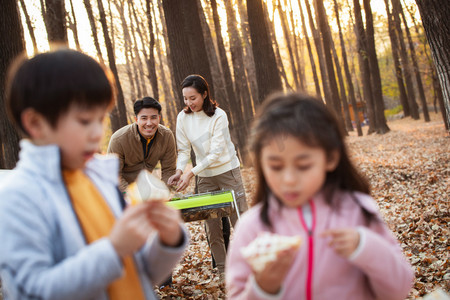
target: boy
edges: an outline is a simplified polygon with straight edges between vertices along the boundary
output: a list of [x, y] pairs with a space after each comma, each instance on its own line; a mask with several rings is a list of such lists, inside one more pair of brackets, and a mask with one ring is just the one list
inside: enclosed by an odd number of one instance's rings
[[[149, 202], [126, 208], [118, 188], [118, 162], [115, 158], [96, 156], [103, 132], [103, 121], [107, 112], [114, 104], [114, 88], [109, 76], [95, 60], [81, 53], [71, 50], [60, 50], [55, 52], [41, 54], [19, 63], [10, 75], [6, 103], [11, 118], [28, 139], [22, 140], [20, 158], [16, 168], [0, 185], [0, 233], [2, 240], [0, 251], [0, 274], [6, 299], [156, 299], [152, 287], [166, 278], [181, 256], [188, 241], [187, 233], [181, 223], [179, 214], [168, 207], [161, 201]], [[152, 240], [148, 238], [153, 231], [157, 231]]]

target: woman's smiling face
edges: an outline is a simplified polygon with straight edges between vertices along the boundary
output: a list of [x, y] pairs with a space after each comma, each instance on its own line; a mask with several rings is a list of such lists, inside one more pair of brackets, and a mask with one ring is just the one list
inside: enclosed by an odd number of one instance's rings
[[183, 96], [184, 100], [184, 103], [194, 112], [199, 112], [203, 110], [203, 106], [204, 100], [206, 96], [206, 92], [205, 91], [204, 95], [200, 94], [195, 88], [190, 86], [191, 87], [186, 87], [182, 89]]

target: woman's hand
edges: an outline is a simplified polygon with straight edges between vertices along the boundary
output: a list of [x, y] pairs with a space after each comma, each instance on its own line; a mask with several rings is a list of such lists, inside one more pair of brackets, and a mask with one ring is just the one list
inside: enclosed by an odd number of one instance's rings
[[172, 186], [176, 186], [182, 174], [182, 171], [178, 169], [177, 169], [175, 174], [171, 176], [168, 180], [167, 185]]
[[278, 253], [277, 258], [275, 261], [268, 263], [262, 271], [258, 273], [254, 272], [255, 280], [259, 287], [267, 293], [272, 294], [276, 294], [280, 291], [282, 284], [290, 269], [297, 253], [299, 249], [288, 249]]
[[175, 247], [179, 245], [181, 241], [182, 237], [182, 231], [180, 226], [181, 220], [181, 216], [179, 211], [167, 205], [162, 201], [155, 201], [157, 202], [152, 202], [148, 214], [148, 220], [154, 228], [156, 230], [159, 232], [159, 236], [162, 243], [167, 246]]
[[190, 171], [188, 171], [188, 172], [182, 175], [179, 180], [177, 185], [177, 189], [176, 192], [179, 192], [187, 188], [189, 185], [191, 178], [195, 175]]
[[148, 220], [148, 211], [150, 207], [150, 203], [146, 202], [138, 205], [128, 206], [125, 210], [123, 215], [117, 220], [110, 233], [109, 238], [113, 246], [120, 257], [125, 257], [132, 254], [143, 246], [152, 231], [152, 226]]
[[322, 233], [322, 237], [331, 237], [331, 240], [329, 242], [329, 246], [339, 255], [345, 258], [348, 258], [355, 251], [359, 244], [360, 240], [359, 232], [354, 228], [341, 228], [339, 229], [333, 229], [327, 230]]

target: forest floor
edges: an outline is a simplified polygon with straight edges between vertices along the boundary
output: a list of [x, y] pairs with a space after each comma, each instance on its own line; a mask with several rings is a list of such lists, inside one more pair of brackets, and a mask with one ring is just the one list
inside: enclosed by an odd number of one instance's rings
[[[431, 113], [433, 121], [426, 123], [422, 120], [413, 120], [409, 118], [389, 122], [390, 132], [384, 135], [375, 134], [358, 137], [352, 131], [347, 140], [348, 146], [354, 160], [361, 170], [368, 178], [372, 187], [372, 196], [377, 202], [387, 224], [400, 241], [405, 255], [415, 270], [416, 279], [408, 299], [416, 299], [438, 288], [450, 291], [450, 263], [449, 259], [450, 247], [449, 239], [450, 235], [450, 138], [446, 133], [440, 114]], [[156, 290], [162, 299], [226, 299], [224, 285], [219, 284], [217, 270], [212, 269], [211, 256], [201, 221], [187, 223], [192, 241], [181, 262], [173, 272], [173, 285]], [[242, 172], [247, 195], [247, 199], [251, 199], [255, 184], [253, 168], [244, 168]]]

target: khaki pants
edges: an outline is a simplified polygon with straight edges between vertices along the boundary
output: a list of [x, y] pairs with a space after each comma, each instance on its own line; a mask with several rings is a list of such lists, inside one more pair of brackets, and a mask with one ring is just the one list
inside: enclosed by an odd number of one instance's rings
[[[198, 189], [199, 193], [210, 192], [225, 189], [230, 189], [234, 190], [237, 204], [240, 215], [248, 209], [241, 175], [240, 168], [238, 167], [222, 174], [210, 177], [198, 177]], [[226, 252], [222, 229], [222, 222], [221, 218], [215, 218], [206, 220], [206, 233], [209, 240], [212, 253], [218, 269], [221, 274], [225, 271], [225, 266]], [[234, 210], [230, 217], [230, 220], [233, 228], [237, 220], [237, 214]]]

